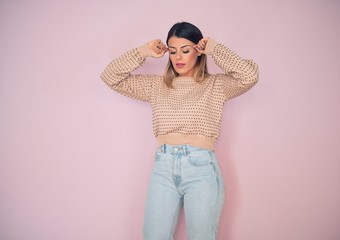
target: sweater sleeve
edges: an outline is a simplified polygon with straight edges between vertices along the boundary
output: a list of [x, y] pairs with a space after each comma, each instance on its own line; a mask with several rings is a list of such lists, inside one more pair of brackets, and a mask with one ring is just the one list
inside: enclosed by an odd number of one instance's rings
[[212, 48], [211, 53], [213, 61], [221, 68], [224, 73], [223, 80], [221, 84], [225, 95], [225, 100], [228, 100], [238, 96], [244, 93], [254, 86], [257, 83], [259, 74], [258, 66], [253, 60], [243, 59], [241, 58], [235, 53], [224, 45], [215, 43]]
[[130, 73], [141, 66], [145, 63], [145, 59], [138, 49], [135, 48], [116, 58], [108, 64], [102, 73], [100, 77], [111, 89], [124, 95], [135, 99], [150, 102], [152, 87], [158, 77], [155, 75], [148, 75], [132, 74]]

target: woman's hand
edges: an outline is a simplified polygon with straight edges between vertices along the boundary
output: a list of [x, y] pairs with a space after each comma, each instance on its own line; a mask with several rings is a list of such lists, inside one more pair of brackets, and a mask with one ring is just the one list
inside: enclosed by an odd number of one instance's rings
[[155, 58], [159, 58], [163, 56], [168, 50], [168, 49], [164, 43], [159, 39], [155, 39], [147, 43], [148, 49], [149, 47], [150, 56], [154, 57]]
[[210, 38], [207, 37], [203, 38], [195, 45], [193, 47], [195, 50], [202, 54], [206, 54], [206, 51], [205, 51], [207, 43], [209, 39]]

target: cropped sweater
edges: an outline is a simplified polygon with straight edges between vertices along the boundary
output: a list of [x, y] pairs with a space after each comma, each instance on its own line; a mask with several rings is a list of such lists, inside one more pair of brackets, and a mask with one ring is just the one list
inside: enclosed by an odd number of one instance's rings
[[224, 103], [228, 100], [242, 94], [251, 88], [258, 81], [258, 66], [254, 61], [241, 58], [227, 47], [222, 44], [217, 43], [210, 38], [206, 47], [206, 54], [211, 55], [213, 60], [221, 69], [224, 73], [214, 74], [210, 74], [205, 80], [200, 83], [189, 77], [178, 77], [173, 80], [173, 88], [168, 88], [163, 81], [163, 76], [157, 75], [131, 74], [134, 70], [140, 67], [144, 64], [146, 58], [144, 53], [147, 51], [146, 46], [139, 48], [135, 48], [116, 58], [105, 68], [101, 75], [101, 79], [112, 89], [126, 96], [151, 103], [152, 111], [153, 131], [159, 145], [166, 144], [178, 145], [187, 144], [202, 148], [213, 149], [216, 141], [220, 135], [222, 112]]

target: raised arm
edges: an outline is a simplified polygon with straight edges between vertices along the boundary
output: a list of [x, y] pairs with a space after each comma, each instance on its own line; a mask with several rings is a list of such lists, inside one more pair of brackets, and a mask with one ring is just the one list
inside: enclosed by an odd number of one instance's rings
[[226, 100], [233, 98], [242, 94], [248, 90], [257, 83], [259, 74], [258, 66], [253, 60], [243, 59], [227, 47], [222, 44], [218, 43], [214, 40], [210, 38], [204, 38], [195, 46], [196, 50], [206, 54], [211, 55], [213, 60], [221, 69], [224, 73], [225, 77], [222, 83], [223, 89], [225, 93]]
[[160, 77], [155, 75], [150, 75], [132, 74], [132, 72], [138, 68], [143, 65], [147, 57], [153, 57], [158, 58], [163, 56], [166, 51], [165, 45], [159, 40], [153, 40], [142, 46], [138, 48], [133, 49], [118, 57], [111, 61], [104, 70], [101, 75], [101, 79], [112, 89], [126, 96], [136, 99], [144, 101], [150, 101], [151, 92], [152, 88], [156, 81], [158, 81]]

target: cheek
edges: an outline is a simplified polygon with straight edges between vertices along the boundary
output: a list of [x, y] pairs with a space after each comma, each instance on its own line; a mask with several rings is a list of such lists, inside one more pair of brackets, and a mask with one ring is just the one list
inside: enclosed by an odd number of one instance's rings
[[188, 56], [188, 62], [189, 60], [191, 64], [195, 65], [198, 57], [196, 54], [190, 54], [192, 55]]
[[169, 60], [173, 63], [175, 59], [176, 58], [172, 55], [170, 55], [169, 58]]

